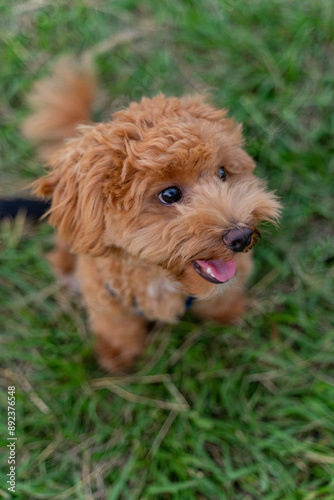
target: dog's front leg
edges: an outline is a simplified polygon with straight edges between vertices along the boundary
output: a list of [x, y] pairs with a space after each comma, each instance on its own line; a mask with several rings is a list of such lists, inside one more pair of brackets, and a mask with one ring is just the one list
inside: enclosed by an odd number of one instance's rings
[[131, 308], [127, 308], [111, 295], [106, 288], [102, 278], [96, 267], [96, 260], [88, 255], [81, 255], [78, 257], [77, 274], [80, 279], [83, 298], [88, 313], [91, 329], [96, 337], [96, 346], [95, 348], [100, 365], [108, 371], [113, 372], [120, 370], [132, 365], [135, 359], [142, 354], [144, 349], [147, 329], [147, 322], [145, 318], [136, 314]]
[[113, 372], [121, 370], [132, 365], [136, 358], [142, 354], [144, 349], [147, 329], [147, 323], [144, 318], [139, 317], [126, 310], [116, 303], [109, 299], [107, 307], [97, 310], [93, 307], [87, 307], [90, 318], [90, 323], [92, 330], [96, 337], [95, 351], [101, 366], [108, 371]]

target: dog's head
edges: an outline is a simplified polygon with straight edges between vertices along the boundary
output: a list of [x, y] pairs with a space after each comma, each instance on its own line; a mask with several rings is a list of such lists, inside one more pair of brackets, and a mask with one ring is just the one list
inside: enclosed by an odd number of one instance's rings
[[139, 103], [132, 103], [128, 109], [115, 114], [111, 122], [81, 127], [81, 136], [72, 140], [51, 161], [51, 174], [39, 180], [38, 194], [52, 195], [51, 222], [56, 225], [62, 239], [69, 243], [73, 252], [106, 255], [116, 246], [134, 256], [169, 270], [171, 277], [177, 280], [185, 292], [200, 296], [208, 296], [233, 277], [238, 266], [238, 257], [253, 246], [259, 233], [257, 228], [262, 221], [273, 222], [278, 218], [280, 205], [273, 193], [267, 191], [264, 182], [253, 176], [254, 162], [242, 148], [241, 127], [226, 117], [226, 111], [215, 109], [200, 97], [168, 98], [160, 95], [152, 99], [145, 98]]

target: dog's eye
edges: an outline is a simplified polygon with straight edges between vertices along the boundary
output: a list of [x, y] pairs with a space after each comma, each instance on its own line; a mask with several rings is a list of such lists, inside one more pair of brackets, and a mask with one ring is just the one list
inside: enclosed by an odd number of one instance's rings
[[182, 196], [182, 192], [181, 191], [178, 187], [174, 186], [167, 188], [160, 192], [159, 196], [158, 197], [159, 201], [164, 205], [170, 205], [177, 202], [181, 200]]
[[219, 169], [218, 176], [222, 181], [225, 181], [226, 179], [226, 172], [224, 167], [222, 165]]

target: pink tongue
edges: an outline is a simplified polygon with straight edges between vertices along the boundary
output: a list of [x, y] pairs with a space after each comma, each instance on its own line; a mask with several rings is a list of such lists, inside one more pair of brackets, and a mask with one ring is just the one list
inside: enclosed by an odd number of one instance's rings
[[236, 264], [235, 260], [228, 261], [218, 260], [207, 261], [201, 260], [197, 260], [197, 262], [203, 269], [209, 275], [208, 268], [209, 268], [211, 272], [217, 280], [221, 282], [225, 282], [231, 279], [235, 275], [236, 269]]

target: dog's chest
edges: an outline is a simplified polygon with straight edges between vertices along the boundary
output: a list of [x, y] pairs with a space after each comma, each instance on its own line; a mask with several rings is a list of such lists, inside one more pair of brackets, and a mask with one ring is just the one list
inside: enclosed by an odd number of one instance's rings
[[174, 323], [190, 303], [187, 294], [181, 291], [178, 283], [171, 278], [166, 270], [158, 266], [148, 264], [130, 256], [119, 253], [115, 253], [115, 255], [96, 259], [97, 269], [104, 287], [107, 291], [112, 299], [118, 301], [126, 308], [137, 314], [142, 315], [151, 320], [156, 319]]

